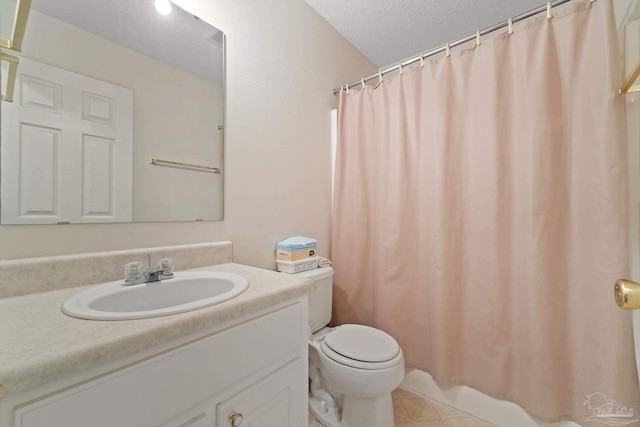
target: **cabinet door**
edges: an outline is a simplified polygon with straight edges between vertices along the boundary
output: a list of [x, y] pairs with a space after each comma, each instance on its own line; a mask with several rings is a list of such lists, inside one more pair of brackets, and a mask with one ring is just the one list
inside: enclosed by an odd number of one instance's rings
[[[294, 427], [306, 426], [308, 422], [306, 400], [306, 380], [304, 361], [297, 358], [264, 379], [217, 405], [217, 427]], [[231, 418], [236, 413], [235, 424]]]
[[215, 416], [214, 407], [215, 403], [208, 401], [200, 405], [187, 411], [168, 422], [161, 424], [155, 427], [216, 427], [215, 422]]

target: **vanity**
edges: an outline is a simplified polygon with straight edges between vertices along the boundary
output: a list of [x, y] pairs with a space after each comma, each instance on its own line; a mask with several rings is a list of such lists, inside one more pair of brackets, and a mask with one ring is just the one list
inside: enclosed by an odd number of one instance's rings
[[[306, 279], [233, 263], [231, 242], [211, 243], [6, 261], [0, 260], [0, 427], [138, 427], [307, 426], [307, 347], [308, 343], [307, 298], [312, 282]], [[18, 8], [3, 15], [16, 17], [12, 39], [0, 40], [3, 62], [13, 73], [2, 88], [2, 144], [0, 224], [49, 224], [221, 220], [223, 216], [224, 33], [179, 7], [175, 6], [170, 23], [152, 10], [152, 2], [84, 2], [24, 0], [5, 4]], [[176, 273], [187, 270], [240, 274], [249, 284], [239, 295], [218, 304], [176, 314], [131, 320], [85, 320], [64, 315], [60, 308], [69, 298], [94, 285], [123, 279], [123, 266], [130, 262], [145, 262], [149, 252], [154, 261], [172, 257]], [[143, 51], [118, 38], [124, 25], [138, 30], [132, 41], [148, 38], [150, 51]], [[95, 34], [94, 27], [111, 28], [114, 32]], [[155, 298], [144, 294], [142, 302]]]
[[[228, 262], [196, 268], [191, 270], [234, 273], [247, 279], [249, 286], [242, 294], [219, 304], [179, 314], [145, 319], [108, 321], [85, 320], [66, 316], [59, 308], [71, 296], [91, 286], [79, 286], [4, 298], [0, 299], [0, 425], [10, 427], [66, 427], [163, 426], [170, 427], [307, 426], [307, 294], [313, 284], [306, 279]], [[65, 275], [64, 271], [53, 274]]]

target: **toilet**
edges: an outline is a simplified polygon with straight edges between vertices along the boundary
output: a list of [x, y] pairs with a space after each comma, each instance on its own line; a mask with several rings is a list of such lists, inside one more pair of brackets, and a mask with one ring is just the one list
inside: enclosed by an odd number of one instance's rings
[[332, 305], [333, 269], [329, 267], [309, 270], [297, 274], [313, 280], [315, 286], [309, 295], [309, 325], [311, 334], [309, 344], [309, 372], [310, 384], [309, 407], [315, 418], [327, 427], [394, 427], [394, 419], [391, 392], [400, 385], [405, 373], [403, 353], [395, 339], [383, 331], [364, 325], [347, 324], [332, 328], [327, 327], [331, 319]]

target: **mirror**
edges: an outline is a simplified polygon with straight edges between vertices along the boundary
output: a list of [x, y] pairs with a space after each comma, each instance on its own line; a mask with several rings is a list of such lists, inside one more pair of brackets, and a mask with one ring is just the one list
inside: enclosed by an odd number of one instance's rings
[[[3, 53], [17, 56], [19, 61], [13, 102], [2, 102], [0, 152], [0, 223], [9, 224], [76, 223], [221, 220], [223, 215], [223, 177], [224, 33], [173, 4], [169, 14], [163, 15], [157, 11], [153, 0], [102, 0], [98, 2], [82, 0], [33, 0], [20, 53], [3, 48]], [[6, 87], [9, 70], [6, 61], [2, 61], [2, 88]]]
[[3, 0], [0, 4], [0, 47], [8, 48], [20, 52], [26, 24], [30, 8], [31, 0]]

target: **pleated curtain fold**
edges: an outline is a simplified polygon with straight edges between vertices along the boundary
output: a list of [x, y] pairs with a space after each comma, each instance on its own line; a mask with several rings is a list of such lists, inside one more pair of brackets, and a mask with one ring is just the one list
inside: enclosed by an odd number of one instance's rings
[[554, 10], [554, 17], [536, 16], [516, 25], [513, 33], [482, 41], [479, 46], [410, 67], [378, 87], [341, 93], [331, 254], [336, 272], [334, 284], [334, 323], [359, 323], [378, 327], [396, 338], [404, 352], [407, 365], [429, 372], [442, 386], [467, 385], [494, 397], [515, 402], [535, 416], [548, 420], [571, 419], [584, 425], [594, 409], [585, 400], [596, 392], [640, 413], [640, 402], [629, 313], [615, 307], [612, 288], [616, 279], [628, 275], [628, 209], [624, 99], [615, 93], [622, 81], [611, 0], [573, 2]]

